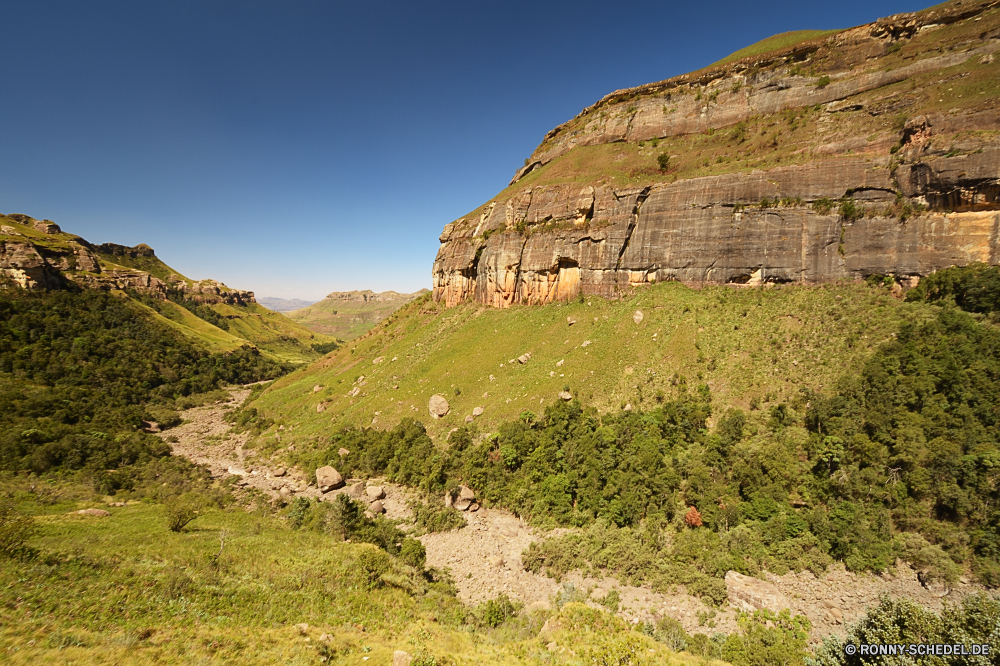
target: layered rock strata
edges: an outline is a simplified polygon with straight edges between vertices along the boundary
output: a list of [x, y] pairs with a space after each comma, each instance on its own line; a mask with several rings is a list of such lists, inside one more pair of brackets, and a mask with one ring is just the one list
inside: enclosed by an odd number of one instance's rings
[[[548, 134], [503, 194], [470, 216], [445, 225], [433, 270], [433, 298], [450, 306], [471, 299], [495, 307], [546, 302], [586, 295], [612, 296], [645, 284], [675, 279], [692, 285], [775, 282], [815, 283], [880, 274], [907, 281], [953, 265], [1000, 261], [1000, 114], [995, 99], [965, 108], [907, 116], [894, 135], [844, 136], [805, 148], [809, 162], [664, 182], [662, 178], [621, 186], [602, 176], [524, 186], [521, 182], [528, 174], [581, 147], [613, 143], [634, 143], [704, 132], [796, 108], [824, 109], [822, 115], [853, 113], [870, 117], [915, 107], [894, 88], [879, 90], [930, 72], [960, 78], [967, 74], [949, 74], [955, 66], [992, 67], [1000, 41], [995, 1], [891, 17], [817, 41], [643, 87], [615, 92]], [[887, 68], [878, 64], [908, 38], [961, 21], [981, 29], [970, 39]], [[832, 74], [812, 77], [796, 73], [813, 65], [820, 60]]]

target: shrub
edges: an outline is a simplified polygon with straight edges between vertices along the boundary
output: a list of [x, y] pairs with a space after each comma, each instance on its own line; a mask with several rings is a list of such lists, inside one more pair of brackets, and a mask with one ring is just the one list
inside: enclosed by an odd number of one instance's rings
[[356, 570], [365, 586], [369, 589], [373, 589], [383, 585], [382, 576], [389, 572], [391, 565], [391, 561], [387, 553], [375, 547], [365, 546], [355, 561]]
[[442, 532], [464, 527], [467, 523], [462, 513], [453, 507], [447, 507], [441, 502], [433, 499], [427, 503], [415, 502], [411, 503], [411, 509], [413, 510], [415, 522], [418, 527], [427, 532]]
[[685, 522], [688, 526], [693, 528], [702, 526], [702, 518], [696, 507], [690, 506], [684, 517]]
[[23, 553], [26, 548], [26, 542], [33, 536], [37, 529], [33, 519], [18, 512], [11, 501], [0, 498], [0, 557], [13, 557]]
[[827, 87], [831, 82], [831, 78], [825, 74], [824, 76], [820, 77], [816, 83], [816, 87], [821, 89]]
[[657, 163], [660, 171], [665, 173], [668, 169], [670, 159], [669, 154], [664, 152], [665, 153], [660, 153], [657, 157]]
[[620, 607], [621, 599], [619, 591], [616, 589], [612, 589], [601, 599], [597, 602], [609, 609], [612, 613], [616, 613]]
[[418, 540], [411, 537], [405, 537], [401, 544], [399, 555], [399, 559], [403, 562], [419, 570], [423, 570], [426, 564], [426, 547]]
[[193, 498], [186, 496], [181, 496], [170, 501], [166, 504], [167, 522], [167, 526], [170, 531], [177, 532], [181, 531], [191, 522], [198, 517], [199, 513], [197, 504]]
[[509, 619], [517, 615], [520, 605], [513, 602], [503, 593], [494, 599], [488, 600], [479, 605], [475, 614], [479, 617], [481, 623], [492, 628], [496, 628], [504, 623]]

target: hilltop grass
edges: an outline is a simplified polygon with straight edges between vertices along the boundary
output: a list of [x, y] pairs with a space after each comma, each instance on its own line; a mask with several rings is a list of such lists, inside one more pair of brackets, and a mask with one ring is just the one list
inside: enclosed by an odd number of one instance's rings
[[409, 295], [402, 294], [399, 301], [349, 301], [338, 299], [326, 299], [286, 314], [289, 319], [315, 332], [348, 341], [360, 337], [404, 304], [403, 299]]
[[[537, 633], [550, 613], [525, 614], [496, 628], [479, 625], [443, 584], [412, 585], [413, 572], [395, 561], [373, 589], [361, 570], [374, 548], [367, 544], [347, 543], [314, 531], [296, 530], [264, 507], [248, 512], [241, 506], [203, 511], [182, 533], [167, 530], [166, 507], [149, 499], [112, 510], [111, 518], [69, 515], [70, 510], [104, 505], [100, 498], [75, 485], [35, 479], [28, 479], [0, 476], [0, 487], [22, 510], [34, 515], [39, 532], [30, 542], [33, 556], [5, 561], [0, 570], [0, 651], [6, 663], [143, 664], [218, 663], [273, 664], [362, 663], [389, 664], [394, 650], [402, 649], [430, 664], [502, 664], [575, 663], [569, 654], [550, 653]], [[545, 638], [571, 647], [578, 654], [608, 660], [631, 658], [633, 664], [705, 664], [691, 655], [674, 653], [608, 614], [570, 605], [555, 617], [553, 632]], [[293, 625], [308, 623], [305, 637]]]
[[803, 42], [815, 40], [835, 34], [842, 31], [840, 28], [830, 30], [801, 30], [782, 33], [766, 38], [739, 50], [711, 64], [708, 68], [724, 65], [747, 57], [760, 55], [794, 46]]
[[[708, 383], [716, 414], [731, 406], [751, 411], [800, 397], [806, 388], [818, 391], [831, 386], [847, 367], [856, 367], [895, 332], [903, 319], [933, 317], [932, 305], [900, 302], [885, 289], [853, 283], [749, 289], [714, 287], [695, 290], [674, 282], [651, 286], [620, 300], [589, 298], [584, 301], [494, 310], [471, 303], [447, 309], [424, 298], [404, 307], [370, 333], [319, 362], [277, 380], [253, 405], [275, 424], [261, 436], [261, 446], [276, 447], [272, 430], [279, 425], [290, 427], [281, 444], [311, 445], [342, 425], [392, 427], [409, 415], [424, 421], [434, 440], [460, 426], [477, 405], [486, 410], [474, 425], [485, 433], [529, 410], [541, 413], [566, 386], [580, 399], [604, 412], [619, 410], [628, 403], [646, 409], [679, 395], [685, 384]], [[452, 409], [442, 420], [428, 418], [428, 398], [437, 392], [446, 396]], [[527, 351], [533, 356], [524, 366], [514, 360]], [[636, 309], [645, 313], [640, 325], [632, 321]], [[578, 322], [567, 326], [567, 316]]]

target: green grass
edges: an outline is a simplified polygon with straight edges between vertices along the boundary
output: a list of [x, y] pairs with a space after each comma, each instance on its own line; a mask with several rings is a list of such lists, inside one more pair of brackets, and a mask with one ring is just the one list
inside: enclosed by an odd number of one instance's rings
[[117, 255], [95, 252], [96, 256], [104, 263], [119, 267], [142, 271], [162, 280], [166, 280], [172, 276], [180, 277], [186, 281], [191, 282], [190, 280], [166, 264], [156, 256], [148, 257], [144, 256], [132, 257], [124, 255]]
[[[36, 551], [34, 558], [4, 561], [0, 569], [0, 654], [4, 663], [119, 664], [241, 663], [246, 664], [319, 664], [323, 655], [335, 664], [390, 664], [394, 649], [436, 658], [438, 664], [502, 664], [575, 663], [566, 655], [550, 655], [536, 635], [548, 615], [523, 616], [496, 629], [471, 624], [468, 610], [438, 586], [411, 587], [403, 570], [385, 578], [394, 582], [369, 590], [358, 571], [358, 559], [373, 546], [341, 542], [321, 533], [290, 529], [280, 517], [241, 506], [206, 511], [179, 534], [167, 530], [165, 506], [148, 500], [110, 509], [111, 517], [68, 515], [79, 508], [106, 507], [103, 501], [80, 486], [6, 476], [0, 477], [0, 488], [36, 519], [40, 533], [29, 543]], [[606, 614], [570, 606], [554, 620], [550, 640], [605, 658], [626, 653], [637, 657], [636, 664], [700, 664], [690, 655], [676, 654]], [[293, 626], [301, 622], [310, 625], [305, 637]], [[219, 556], [221, 534], [226, 541]]]
[[[748, 409], [795, 398], [802, 388], [830, 388], [846, 367], [856, 366], [896, 331], [902, 318], [932, 311], [928, 305], [899, 302], [885, 290], [852, 283], [756, 289], [717, 287], [694, 290], [677, 283], [663, 283], [616, 301], [596, 297], [577, 302], [494, 310], [470, 303], [448, 309], [423, 299], [406, 306], [361, 339], [346, 345], [318, 363], [277, 380], [255, 403], [255, 407], [278, 424], [296, 427], [283, 435], [283, 444], [306, 444], [324, 437], [335, 424], [393, 427], [405, 416], [422, 419], [435, 440], [461, 424], [477, 405], [486, 411], [475, 423], [483, 433], [527, 410], [541, 412], [567, 384], [573, 394], [602, 411], [618, 410], [625, 405], [655, 407], [658, 394], [676, 397], [681, 376], [691, 387], [704, 380], [712, 388], [714, 413], [723, 413], [728, 405]], [[451, 411], [444, 419], [432, 420], [427, 413], [428, 398], [438, 392], [450, 401]], [[366, 376], [357, 396], [347, 396], [360, 375]], [[527, 365], [509, 362], [527, 351], [533, 355]], [[645, 313], [640, 325], [632, 323], [635, 310]], [[271, 447], [273, 432], [260, 436]], [[579, 322], [568, 327], [567, 316]]]
[[713, 63], [708, 67], [714, 67], [727, 64], [747, 57], [760, 55], [794, 46], [803, 42], [815, 40], [843, 31], [839, 28], [831, 30], [799, 30], [782, 33], [766, 38], [739, 50]]

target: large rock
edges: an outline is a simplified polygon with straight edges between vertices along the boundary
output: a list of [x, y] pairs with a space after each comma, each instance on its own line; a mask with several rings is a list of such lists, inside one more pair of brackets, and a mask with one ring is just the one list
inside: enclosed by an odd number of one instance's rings
[[76, 511], [77, 514], [82, 515], [92, 516], [107, 517], [112, 515], [111, 513], [105, 510], [93, 508], [89, 508]]
[[441, 418], [448, 414], [450, 410], [450, 406], [446, 398], [440, 394], [434, 394], [429, 401], [428, 408], [430, 413], [433, 418]]
[[342, 486], [344, 482], [342, 475], [336, 469], [331, 466], [324, 466], [316, 470], [316, 474], [317, 486], [321, 493], [325, 493]]
[[728, 571], [725, 577], [729, 602], [735, 607], [748, 612], [763, 609], [767, 609], [777, 613], [791, 606], [790, 601], [772, 583], [738, 573], [734, 571]]
[[393, 654], [392, 666], [410, 666], [412, 661], [412, 657], [406, 652], [401, 650], [396, 650]]
[[368, 486], [365, 491], [367, 496], [370, 501], [380, 500], [386, 497], [386, 494], [383, 486]]
[[464, 485], [460, 485], [459, 492], [457, 497], [454, 501], [453, 506], [460, 511], [468, 511], [475, 501], [475, 494], [473, 490]]

